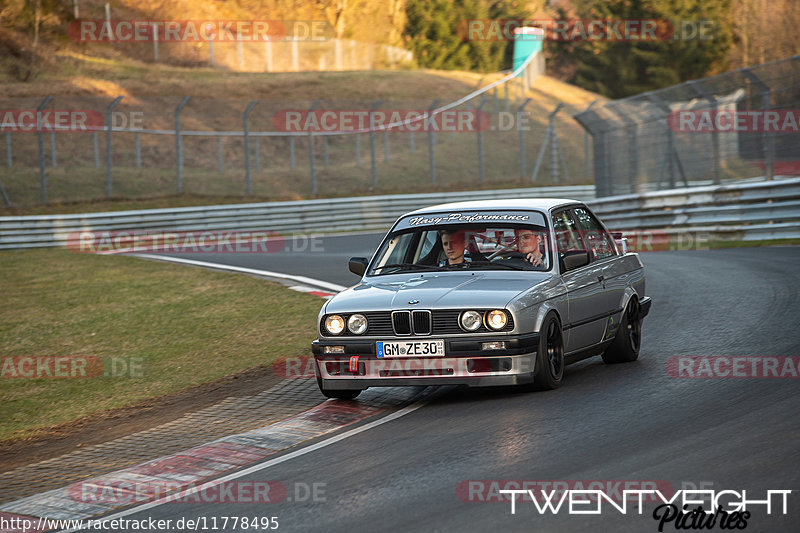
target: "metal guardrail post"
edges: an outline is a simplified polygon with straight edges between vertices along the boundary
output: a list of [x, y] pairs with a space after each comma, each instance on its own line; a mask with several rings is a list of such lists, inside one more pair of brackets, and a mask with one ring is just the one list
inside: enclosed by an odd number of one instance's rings
[[258, 136], [254, 136], [254, 146], [255, 162], [256, 172], [261, 172], [260, 149], [260, 140]]
[[40, 104], [37, 108], [36, 117], [36, 124], [40, 177], [41, 199], [42, 204], [47, 204], [47, 191], [44, 148], [42, 134], [42, 111], [52, 100], [54, 96], [47, 96]]
[[253, 100], [248, 105], [243, 115], [243, 133], [244, 141], [245, 163], [246, 194], [249, 195], [252, 193], [250, 155], [249, 134], [249, 114], [258, 102], [258, 100]]
[[521, 126], [525, 107], [531, 102], [531, 98], [527, 98], [517, 109], [516, 114], [516, 120], [518, 132], [519, 151], [520, 159], [520, 177], [524, 178], [526, 174], [526, 158], [525, 135], [524, 130]]
[[328, 138], [327, 134], [322, 136], [323, 144], [323, 164], [326, 169], [329, 165]]
[[409, 131], [409, 145], [410, 153], [413, 154], [415, 153], [415, 144], [414, 131]]
[[373, 117], [372, 113], [382, 104], [382, 100], [374, 102], [369, 111], [369, 125], [368, 123], [369, 131], [370, 151], [372, 184], [373, 188], [377, 186], [377, 172], [376, 165], [375, 142], [374, 136], [375, 134], [373, 124]]
[[479, 168], [478, 177], [478, 182], [481, 183], [484, 181], [484, 167], [483, 148], [482, 129], [481, 112], [486, 102], [486, 100], [482, 98], [480, 103], [476, 108], [476, 114], [477, 118], [476, 122], [477, 144], [478, 168]]
[[390, 154], [389, 142], [388, 133], [389, 133], [388, 129], [384, 129], [383, 135], [384, 145], [384, 162], [389, 162]]
[[290, 145], [290, 168], [291, 170], [295, 170], [296, 166], [295, 151], [295, 139], [294, 135], [289, 137]]
[[136, 162], [136, 166], [139, 170], [141, 167], [141, 153], [140, 134], [137, 132], [135, 135], [135, 142]]
[[[774, 132], [764, 128], [763, 136], [762, 134], [765, 162], [765, 179], [768, 181], [773, 179], [774, 175], [775, 146], [774, 143]], [[771, 109], [770, 87], [754, 73], [747, 68], [741, 69], [742, 74], [761, 89], [762, 105], [762, 111], [767, 111]]]
[[176, 189], [179, 194], [182, 193], [182, 175], [183, 165], [182, 142], [180, 130], [180, 115], [183, 108], [188, 102], [191, 96], [185, 96], [179, 104], [174, 110], [175, 128], [176, 156]]
[[[311, 188], [311, 195], [314, 196], [317, 194], [317, 185], [315, 165], [315, 150], [313, 130], [309, 129], [308, 135], [309, 141], [309, 156], [310, 166]], [[309, 110], [309, 113], [313, 113], [321, 101], [316, 99]], [[296, 44], [296, 41], [292, 42]]]
[[106, 118], [106, 169], [106, 196], [110, 198], [112, 195], [112, 135], [113, 130], [112, 125], [112, 116], [113, 110], [122, 99], [122, 96], [118, 96], [115, 100], [110, 103], [107, 109]]
[[428, 129], [429, 169], [431, 183], [436, 183], [435, 160], [435, 127], [433, 127], [432, 122], [435, 118], [431, 115], [433, 111], [439, 103], [439, 99], [436, 99], [428, 109], [427, 116], [424, 122]]
[[356, 132], [355, 137], [355, 163], [358, 168], [361, 164], [361, 141], [360, 134]]
[[7, 164], [8, 168], [13, 168], [13, 159], [12, 142], [11, 135], [10, 131], [6, 131], [5, 134], [6, 146]]

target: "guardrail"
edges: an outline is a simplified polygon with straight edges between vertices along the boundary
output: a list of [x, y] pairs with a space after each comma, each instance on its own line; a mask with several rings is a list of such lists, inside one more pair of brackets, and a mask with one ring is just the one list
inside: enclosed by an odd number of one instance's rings
[[707, 186], [594, 199], [594, 186], [573, 186], [398, 195], [161, 209], [66, 215], [48, 215], [0, 217], [0, 249], [64, 246], [69, 234], [84, 231], [139, 231], [162, 232], [247, 230], [272, 231], [281, 233], [322, 232], [360, 230], [385, 230], [403, 213], [432, 204], [468, 200], [532, 197], [563, 197], [585, 200], [610, 228], [622, 230], [662, 229], [666, 234], [699, 231], [708, 232], [712, 239], [758, 240], [765, 239], [800, 238], [800, 177], [766, 182], [750, 182], [719, 186]]
[[119, 231], [123, 230], [180, 232], [187, 231], [255, 230], [288, 233], [363, 230], [385, 230], [401, 215], [412, 210], [439, 203], [484, 199], [518, 198], [527, 196], [562, 197], [588, 200], [594, 197], [594, 186], [559, 186], [551, 187], [393, 195], [330, 199], [175, 208], [65, 215], [0, 216], [0, 249], [43, 247], [65, 245], [69, 233], [85, 231]]

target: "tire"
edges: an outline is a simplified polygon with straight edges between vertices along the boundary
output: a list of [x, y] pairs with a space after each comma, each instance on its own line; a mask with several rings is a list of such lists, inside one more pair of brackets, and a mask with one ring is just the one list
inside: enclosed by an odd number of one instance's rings
[[545, 317], [540, 330], [539, 346], [537, 350], [536, 361], [536, 372], [532, 383], [525, 386], [525, 390], [537, 391], [552, 390], [558, 388], [562, 382], [565, 369], [563, 335], [560, 322], [555, 314], [551, 313]]
[[317, 381], [320, 392], [327, 398], [349, 400], [356, 398], [362, 391], [361, 389], [325, 389], [322, 384], [322, 380], [318, 378]]
[[638, 297], [634, 295], [629, 302], [623, 314], [619, 328], [611, 345], [606, 349], [602, 355], [603, 361], [608, 364], [615, 364], [619, 363], [632, 362], [638, 359], [641, 343], [642, 317], [641, 319]]

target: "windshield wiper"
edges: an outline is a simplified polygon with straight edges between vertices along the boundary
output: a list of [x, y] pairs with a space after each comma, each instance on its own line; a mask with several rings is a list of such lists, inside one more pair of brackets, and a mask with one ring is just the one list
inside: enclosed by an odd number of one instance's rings
[[374, 271], [395, 267], [400, 268], [409, 268], [428, 270], [440, 270], [440, 267], [432, 265], [426, 265], [411, 263], [397, 263], [375, 267], [373, 270]]

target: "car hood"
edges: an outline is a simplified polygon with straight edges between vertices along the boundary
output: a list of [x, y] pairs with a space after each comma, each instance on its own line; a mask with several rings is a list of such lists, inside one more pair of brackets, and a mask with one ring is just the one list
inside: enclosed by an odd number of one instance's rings
[[[482, 272], [478, 273], [427, 273], [411, 277], [407, 275], [369, 278], [365, 281], [338, 294], [329, 301], [325, 309], [325, 313], [340, 313], [417, 308], [421, 309], [446, 308], [483, 307], [501, 308], [521, 293], [550, 278], [551, 273], [529, 272], [520, 273], [512, 272]], [[419, 303], [410, 304], [411, 300]]]

